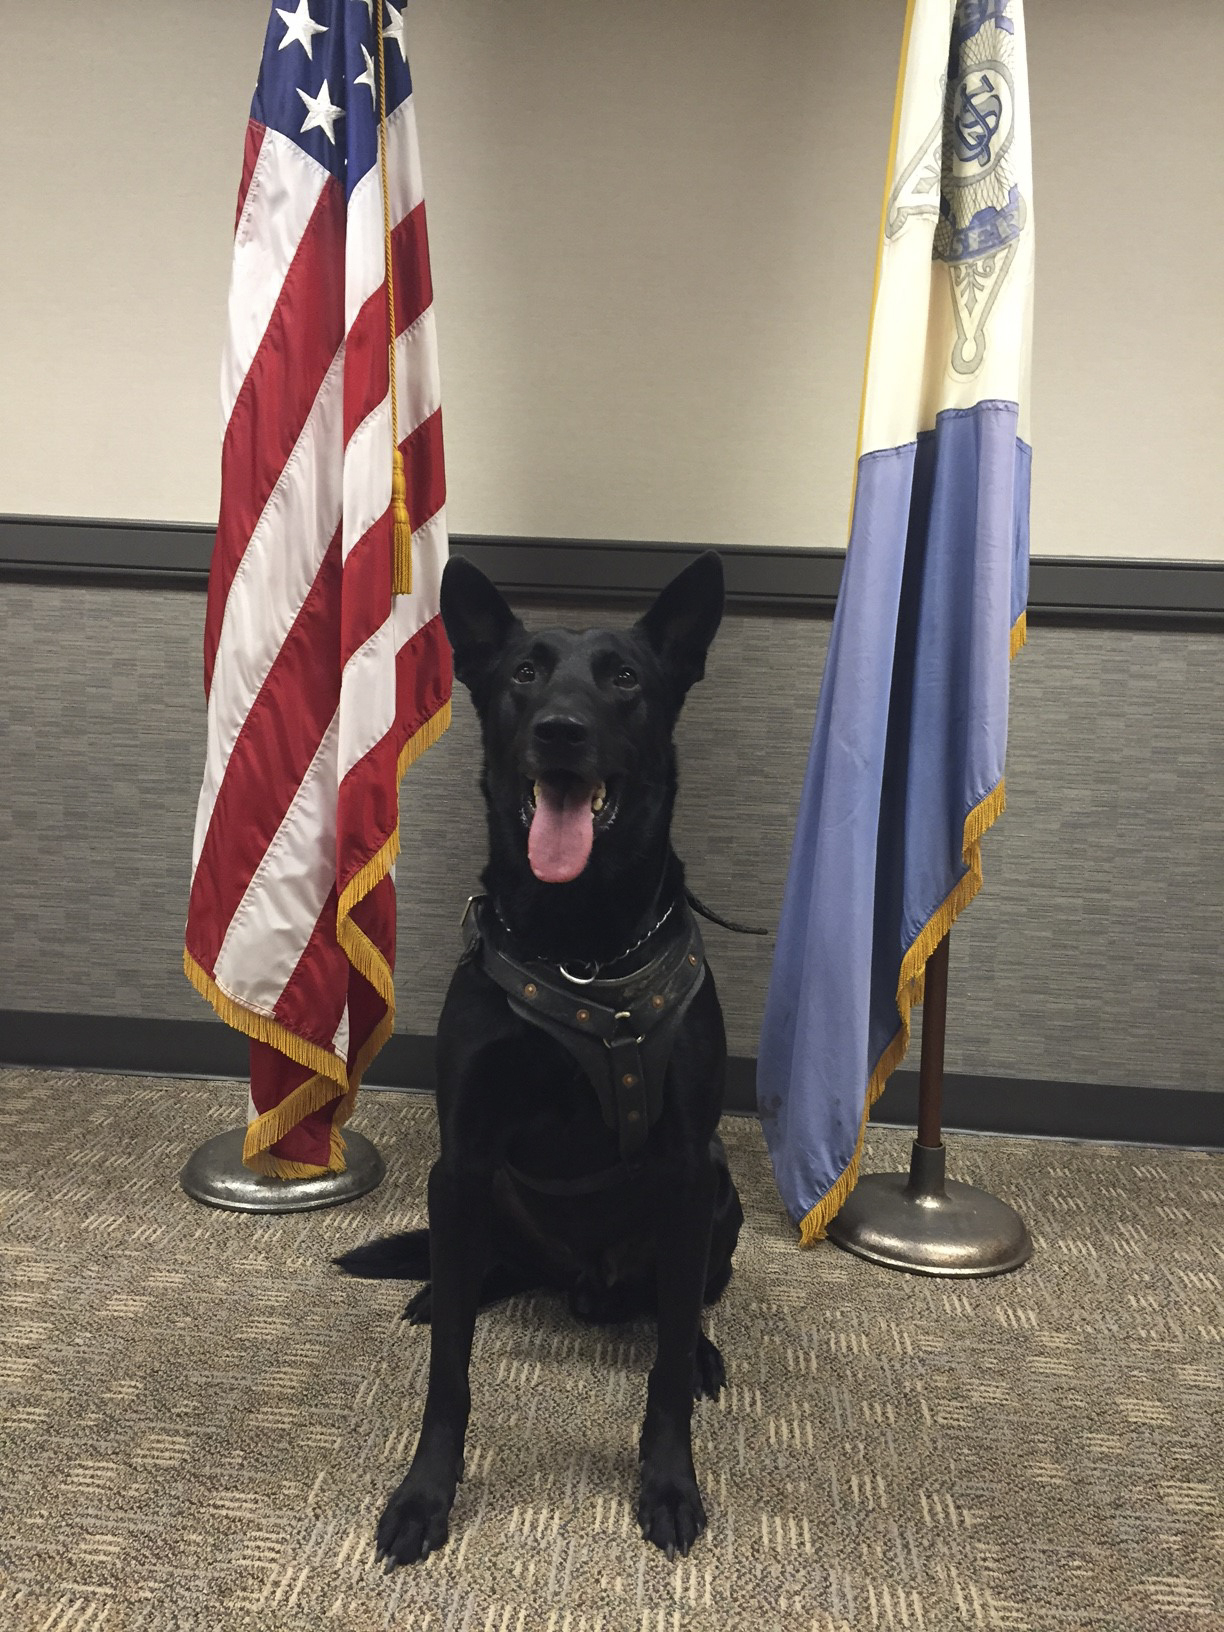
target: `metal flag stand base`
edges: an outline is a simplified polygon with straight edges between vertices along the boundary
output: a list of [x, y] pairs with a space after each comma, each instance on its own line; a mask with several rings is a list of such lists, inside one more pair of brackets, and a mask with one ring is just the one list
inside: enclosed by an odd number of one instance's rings
[[976, 1187], [945, 1179], [946, 1151], [941, 1138], [941, 1107], [948, 971], [949, 941], [947, 935], [930, 958], [926, 970], [918, 1129], [908, 1174], [878, 1174], [862, 1178], [827, 1229], [828, 1238], [847, 1251], [887, 1267], [938, 1276], [976, 1277], [1000, 1274], [1020, 1267], [1031, 1255], [1034, 1247], [1024, 1222], [1010, 1206]]
[[352, 1201], [376, 1188], [385, 1175], [385, 1165], [376, 1147], [362, 1135], [350, 1129], [345, 1130], [346, 1170], [306, 1179], [280, 1179], [259, 1175], [243, 1165], [242, 1157], [246, 1128], [240, 1128], [212, 1137], [195, 1150], [180, 1173], [182, 1189], [194, 1199], [214, 1207], [244, 1212], [285, 1213], [328, 1207]]

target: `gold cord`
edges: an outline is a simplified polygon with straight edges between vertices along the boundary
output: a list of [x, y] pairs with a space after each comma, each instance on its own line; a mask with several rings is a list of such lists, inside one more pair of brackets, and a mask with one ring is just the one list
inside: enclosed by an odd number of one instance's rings
[[407, 502], [406, 476], [399, 442], [396, 356], [396, 328], [387, 151], [386, 109], [387, 105], [384, 36], [380, 17], [375, 23], [380, 85], [379, 138], [384, 230], [385, 276], [388, 303], [389, 333], [388, 357], [393, 455], [392, 462], [393, 567], [392, 594], [406, 594], [412, 591], [411, 525]]

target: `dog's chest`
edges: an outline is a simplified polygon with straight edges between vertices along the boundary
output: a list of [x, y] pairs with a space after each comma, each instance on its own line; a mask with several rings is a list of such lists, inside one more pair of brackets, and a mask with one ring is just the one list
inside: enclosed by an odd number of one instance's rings
[[577, 1180], [601, 1171], [619, 1162], [618, 1140], [606, 1123], [594, 1088], [573, 1060], [559, 1049], [540, 1078], [533, 1104], [507, 1128], [506, 1159], [518, 1172], [545, 1183]]

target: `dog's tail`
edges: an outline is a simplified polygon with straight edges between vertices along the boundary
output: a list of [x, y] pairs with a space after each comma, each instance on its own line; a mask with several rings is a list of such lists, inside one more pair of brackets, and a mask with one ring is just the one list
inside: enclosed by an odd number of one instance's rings
[[333, 1263], [347, 1274], [361, 1278], [424, 1281], [430, 1280], [429, 1229], [422, 1229], [376, 1239], [357, 1247], [334, 1259]]

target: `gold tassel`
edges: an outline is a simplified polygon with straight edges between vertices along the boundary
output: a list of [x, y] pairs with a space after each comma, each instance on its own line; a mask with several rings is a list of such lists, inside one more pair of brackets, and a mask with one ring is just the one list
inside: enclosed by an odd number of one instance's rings
[[1023, 612], [1012, 627], [1010, 635], [1009, 658], [1014, 659], [1017, 654], [1027, 643], [1027, 613]]
[[391, 508], [393, 520], [392, 594], [409, 594], [412, 587], [411, 526], [407, 502], [407, 487], [403, 456], [399, 443], [398, 403], [396, 354], [396, 308], [394, 292], [394, 264], [387, 167], [385, 48], [381, 26], [376, 26], [379, 79], [379, 152], [384, 234], [384, 268], [387, 297], [389, 334], [388, 359], [391, 429], [393, 455]]
[[393, 532], [393, 594], [410, 594], [412, 589], [411, 525], [407, 504], [406, 478], [402, 451], [396, 446], [393, 456], [392, 492]]

